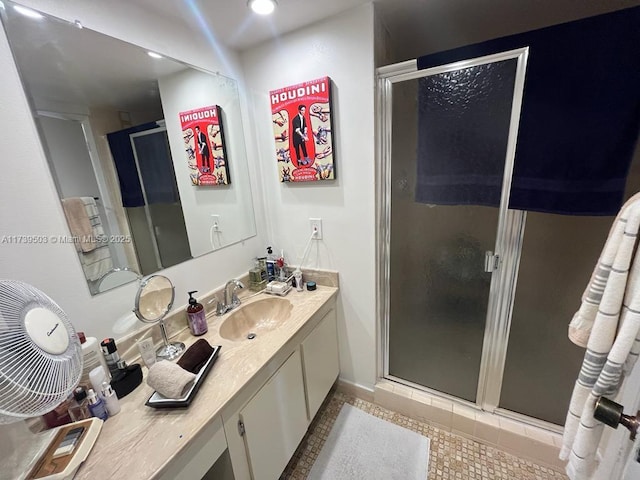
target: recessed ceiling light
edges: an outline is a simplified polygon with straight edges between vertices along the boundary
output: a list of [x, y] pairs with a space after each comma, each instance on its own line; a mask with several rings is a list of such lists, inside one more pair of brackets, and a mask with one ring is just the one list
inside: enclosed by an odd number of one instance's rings
[[14, 9], [19, 13], [30, 18], [36, 19], [40, 19], [45, 18], [41, 14], [29, 8], [19, 5], [14, 5]]
[[262, 15], [266, 15], [270, 14], [274, 11], [276, 4], [277, 4], [275, 0], [249, 0], [248, 4], [255, 13]]
[[155, 59], [159, 59], [164, 58], [161, 55], [151, 51], [150, 51], [146, 53], [151, 57]]

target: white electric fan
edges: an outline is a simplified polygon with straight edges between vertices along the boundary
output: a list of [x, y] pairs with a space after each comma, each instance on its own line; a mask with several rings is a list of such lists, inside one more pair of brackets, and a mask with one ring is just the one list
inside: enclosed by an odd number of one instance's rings
[[[82, 349], [75, 331], [63, 310], [48, 296], [31, 285], [18, 281], [0, 279], [0, 427], [11, 433], [10, 429], [4, 425], [39, 416], [51, 411], [66, 399], [78, 383], [82, 372]], [[34, 463], [34, 448], [45, 451], [57, 431], [53, 430], [27, 439], [30, 451], [18, 450], [18, 440], [13, 441], [2, 431], [3, 442], [8, 442], [9, 451], [14, 450], [14, 461], [23, 464], [15, 474], [24, 474], [26, 469]], [[93, 442], [97, 435], [93, 426]], [[5, 444], [2, 449], [6, 453]]]

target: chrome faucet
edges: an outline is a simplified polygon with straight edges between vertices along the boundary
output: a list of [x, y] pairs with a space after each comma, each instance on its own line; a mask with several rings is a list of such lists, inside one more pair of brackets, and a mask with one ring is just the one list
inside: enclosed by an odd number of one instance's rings
[[[223, 293], [223, 302], [218, 301], [216, 309], [216, 315], [222, 315], [240, 305], [240, 301], [236, 294], [236, 290], [240, 288], [244, 288], [244, 284], [236, 279], [232, 279], [227, 282], [224, 288]], [[232, 286], [231, 296], [229, 298], [229, 287]]]

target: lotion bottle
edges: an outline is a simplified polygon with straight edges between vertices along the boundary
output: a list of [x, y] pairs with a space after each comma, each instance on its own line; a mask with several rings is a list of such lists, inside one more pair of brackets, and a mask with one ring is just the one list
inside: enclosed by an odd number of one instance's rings
[[86, 337], [83, 332], [78, 332], [77, 334], [81, 344], [83, 359], [82, 375], [80, 379], [79, 384], [89, 388], [91, 384], [89, 375], [92, 370], [98, 367], [102, 367], [107, 375], [109, 370], [104, 356], [97, 338], [93, 337]]
[[188, 322], [191, 333], [195, 336], [199, 336], [207, 333], [208, 329], [204, 308], [202, 304], [198, 303], [196, 299], [192, 295], [198, 291], [188, 292], [189, 296], [189, 305], [187, 309]]

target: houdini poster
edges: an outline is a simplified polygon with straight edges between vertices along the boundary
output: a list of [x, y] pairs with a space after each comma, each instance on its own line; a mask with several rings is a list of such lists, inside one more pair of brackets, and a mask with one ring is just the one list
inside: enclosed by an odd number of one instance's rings
[[188, 165], [192, 171], [190, 175], [192, 184], [197, 186], [226, 185], [232, 182], [229, 174], [228, 161], [224, 137], [221, 109], [218, 105], [214, 105], [179, 113]]
[[331, 81], [329, 77], [324, 77], [272, 91], [270, 96], [277, 163], [281, 182], [297, 182], [335, 179], [333, 135], [331, 120]]

